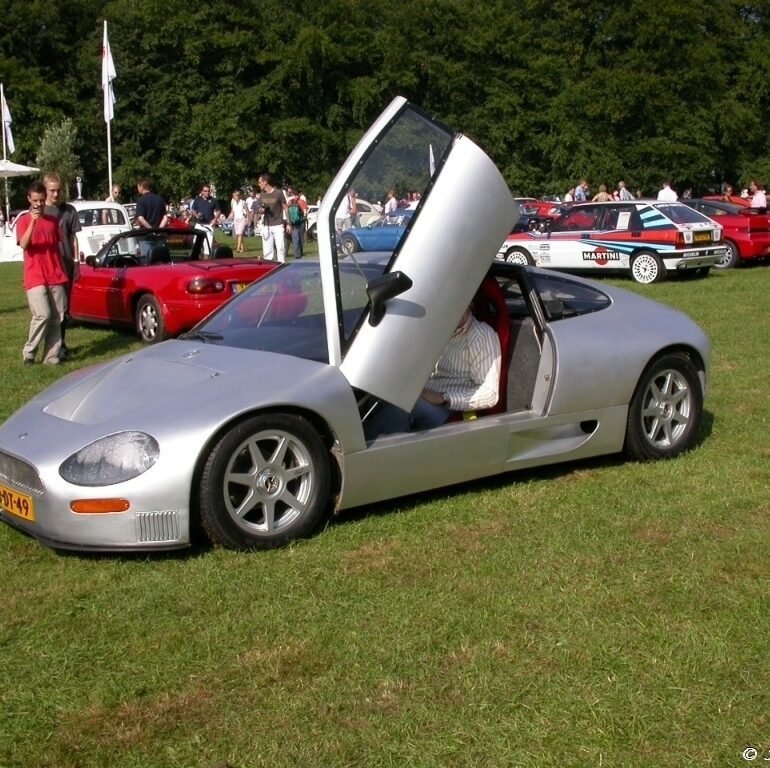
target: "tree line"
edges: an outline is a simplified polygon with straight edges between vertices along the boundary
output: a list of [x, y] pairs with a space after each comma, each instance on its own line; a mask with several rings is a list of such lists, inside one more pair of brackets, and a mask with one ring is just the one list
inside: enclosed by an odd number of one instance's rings
[[[744, 187], [752, 176], [770, 183], [767, 126], [770, 122], [770, 8], [765, 0], [627, 0], [623, 4], [597, 0], [485, 0], [406, 0], [391, 4], [336, 0], [262, 0], [258, 2], [197, 4], [184, 0], [70, 0], [66, 4], [34, 0], [7, 0], [0, 34], [0, 77], [13, 118], [15, 161], [33, 165], [45, 130], [70, 119], [76, 131], [76, 149], [86, 197], [106, 197], [108, 172], [101, 86], [102, 21], [108, 19], [110, 44], [117, 72], [115, 118], [111, 125], [114, 180], [132, 190], [137, 179], [149, 175], [162, 195], [175, 199], [194, 192], [203, 180], [215, 182], [221, 198], [268, 170], [280, 181], [301, 186], [310, 198], [322, 194], [338, 166], [372, 120], [395, 95], [402, 95], [476, 141], [495, 160], [515, 195], [561, 194], [585, 176], [594, 188], [624, 179], [629, 188], [654, 194], [665, 177], [679, 189], [710, 190], [727, 181]], [[24, 182], [14, 185], [14, 197], [23, 199]]]

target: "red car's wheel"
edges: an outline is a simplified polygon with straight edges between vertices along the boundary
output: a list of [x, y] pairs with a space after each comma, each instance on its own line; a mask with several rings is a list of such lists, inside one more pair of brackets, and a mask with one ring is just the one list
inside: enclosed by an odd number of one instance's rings
[[726, 250], [724, 256], [717, 261], [713, 266], [717, 269], [726, 269], [736, 267], [740, 262], [740, 255], [736, 244], [726, 239], [724, 243]]
[[159, 342], [169, 337], [166, 329], [161, 305], [153, 295], [146, 295], [141, 297], [137, 305], [135, 316], [136, 329], [140, 338], [144, 343], [151, 344]]

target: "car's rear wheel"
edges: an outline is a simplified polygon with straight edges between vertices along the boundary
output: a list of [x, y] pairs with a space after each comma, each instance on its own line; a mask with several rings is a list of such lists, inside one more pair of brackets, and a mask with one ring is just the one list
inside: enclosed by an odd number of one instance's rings
[[529, 252], [522, 248], [518, 247], [512, 247], [506, 251], [505, 260], [507, 263], [518, 264], [523, 266], [534, 265], [534, 261]]
[[358, 251], [359, 247], [358, 243], [354, 237], [350, 235], [341, 235], [340, 245], [342, 252], [346, 255], [350, 255]]
[[136, 329], [140, 338], [144, 343], [151, 344], [165, 340], [168, 336], [161, 306], [158, 300], [153, 295], [146, 295], [141, 297], [137, 305], [135, 316]]
[[725, 254], [713, 265], [717, 269], [727, 269], [736, 267], [740, 262], [740, 255], [736, 244], [729, 240], [725, 240], [724, 244], [726, 248]]
[[681, 353], [670, 353], [661, 356], [651, 363], [640, 378], [629, 408], [626, 433], [625, 450], [630, 457], [640, 460], [667, 458], [675, 456], [689, 449], [696, 438], [702, 416], [703, 396], [699, 375], [689, 358]]
[[318, 525], [328, 509], [330, 481], [329, 455], [315, 429], [306, 419], [291, 414], [271, 413], [250, 418], [227, 432], [212, 449], [202, 471], [199, 489], [201, 522], [212, 543], [233, 549], [264, 549], [280, 546], [311, 533]]
[[643, 251], [635, 255], [631, 263], [631, 275], [636, 282], [643, 284], [649, 284], [661, 281], [666, 277], [666, 269], [661, 259], [654, 253], [647, 251]]

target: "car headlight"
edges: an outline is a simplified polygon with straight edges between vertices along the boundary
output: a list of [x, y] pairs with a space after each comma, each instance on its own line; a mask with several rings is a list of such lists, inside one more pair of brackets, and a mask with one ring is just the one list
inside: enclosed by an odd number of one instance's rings
[[142, 474], [155, 464], [159, 455], [159, 446], [154, 438], [144, 433], [129, 431], [114, 434], [100, 439], [79, 450], [64, 461], [59, 469], [60, 476], [69, 483], [82, 486], [95, 486], [112, 485], [132, 479]]

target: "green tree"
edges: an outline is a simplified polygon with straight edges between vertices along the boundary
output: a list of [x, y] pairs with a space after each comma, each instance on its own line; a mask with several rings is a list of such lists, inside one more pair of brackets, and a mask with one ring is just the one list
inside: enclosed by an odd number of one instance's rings
[[57, 172], [61, 175], [63, 182], [63, 190], [72, 190], [77, 177], [82, 177], [83, 172], [80, 164], [80, 160], [75, 151], [77, 144], [77, 129], [71, 118], [65, 118], [59, 124], [46, 126], [37, 156], [36, 162], [42, 173]]

